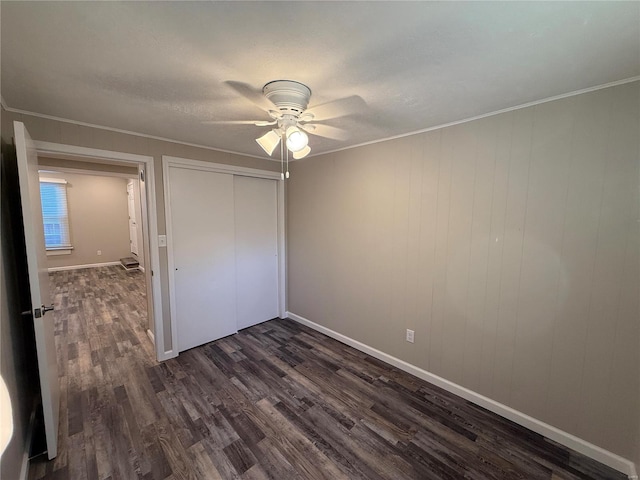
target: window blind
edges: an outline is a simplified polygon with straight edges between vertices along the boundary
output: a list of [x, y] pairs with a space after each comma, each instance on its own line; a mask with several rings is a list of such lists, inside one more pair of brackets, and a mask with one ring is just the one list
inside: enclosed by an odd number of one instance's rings
[[40, 189], [43, 219], [45, 242], [46, 249], [58, 249], [71, 248], [70, 240], [68, 210], [66, 186], [67, 181], [59, 179], [40, 179]]

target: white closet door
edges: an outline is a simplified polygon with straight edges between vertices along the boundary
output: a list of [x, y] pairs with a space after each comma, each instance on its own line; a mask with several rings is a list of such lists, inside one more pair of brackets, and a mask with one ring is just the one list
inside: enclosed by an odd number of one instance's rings
[[175, 301], [175, 324], [177, 328], [178, 350], [183, 351], [228, 335], [236, 333], [236, 289], [234, 223], [234, 181], [232, 175], [190, 169], [170, 167], [169, 172], [169, 187], [171, 220], [171, 235], [174, 269]]
[[238, 176], [234, 176], [234, 183], [236, 259], [237, 325], [238, 329], [245, 328], [278, 316], [278, 268], [277, 245], [277, 192], [275, 180]]

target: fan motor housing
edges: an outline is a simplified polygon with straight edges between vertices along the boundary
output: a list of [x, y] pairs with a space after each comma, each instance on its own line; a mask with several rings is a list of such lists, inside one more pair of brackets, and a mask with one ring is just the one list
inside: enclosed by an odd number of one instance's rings
[[278, 80], [267, 83], [263, 88], [263, 94], [277, 106], [282, 114], [286, 114], [298, 116], [305, 111], [308, 105], [311, 94], [311, 90], [305, 85], [299, 82], [288, 80]]

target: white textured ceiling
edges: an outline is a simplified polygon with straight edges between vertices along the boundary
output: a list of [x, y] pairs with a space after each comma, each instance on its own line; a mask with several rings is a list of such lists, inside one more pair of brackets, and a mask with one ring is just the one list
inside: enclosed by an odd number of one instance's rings
[[1, 93], [7, 107], [247, 154], [266, 157], [254, 139], [266, 131], [266, 127], [205, 125], [204, 120], [267, 119], [267, 115], [227, 86], [226, 81], [244, 82], [258, 89], [273, 79], [292, 79], [307, 84], [312, 90], [311, 106], [354, 95], [364, 100], [358, 113], [326, 123], [349, 130], [350, 139], [343, 142], [311, 136], [310, 145], [316, 154], [432, 127], [558, 95], [640, 75], [640, 2], [597, 2], [103, 2], [1, 2]]

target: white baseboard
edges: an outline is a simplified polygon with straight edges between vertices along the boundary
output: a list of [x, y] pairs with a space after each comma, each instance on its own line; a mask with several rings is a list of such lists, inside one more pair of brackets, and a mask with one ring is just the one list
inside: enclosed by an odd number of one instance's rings
[[118, 261], [113, 261], [115, 262], [110, 262], [90, 264], [76, 265], [71, 266], [55, 267], [48, 268], [48, 271], [51, 272], [81, 269], [88, 268], [93, 268], [109, 266], [118, 265], [122, 264]]
[[149, 329], [148, 328], [146, 332], [147, 334], [147, 335], [150, 339], [155, 346], [155, 338], [153, 332]]
[[638, 480], [635, 466], [633, 462], [532, 417], [482, 395], [397, 358], [337, 332], [291, 312], [286, 312], [289, 318], [350, 346], [448, 391], [529, 429], [627, 475], [632, 480]]
[[140, 265], [139, 264], [138, 269], [144, 273], [145, 272], [145, 268], [142, 266]]

